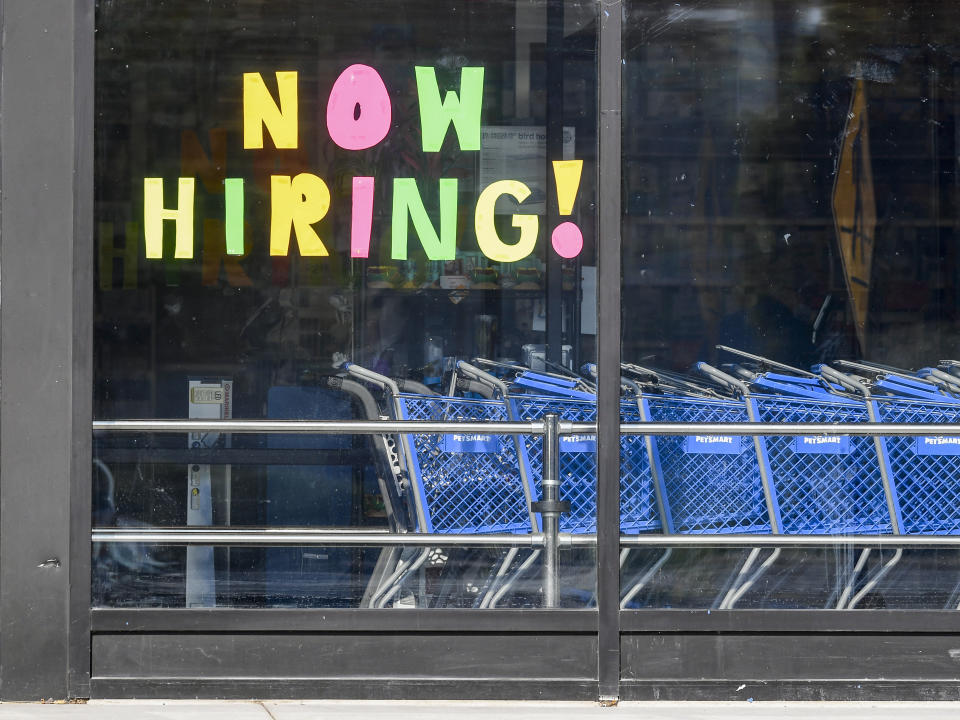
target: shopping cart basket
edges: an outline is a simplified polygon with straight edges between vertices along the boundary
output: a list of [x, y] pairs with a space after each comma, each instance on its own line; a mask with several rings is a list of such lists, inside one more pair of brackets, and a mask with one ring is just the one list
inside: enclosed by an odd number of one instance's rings
[[[578, 379], [543, 374], [518, 367], [506, 399], [513, 420], [538, 420], [553, 412], [565, 421], [595, 423], [597, 416], [596, 394], [583, 391], [584, 384]], [[596, 533], [596, 480], [597, 476], [596, 435], [583, 435], [562, 435], [559, 441], [559, 467], [562, 499], [570, 503], [570, 509], [560, 516], [560, 531], [574, 533]], [[627, 533], [659, 531], [669, 524], [666, 508], [658, 501], [644, 438], [637, 436], [623, 436], [620, 443], [621, 457], [621, 531]], [[543, 437], [522, 435], [521, 462], [525, 465], [535, 498], [542, 494]], [[639, 419], [636, 402], [624, 401], [621, 408], [630, 423]], [[460, 362], [458, 370], [476, 378], [479, 369]]]
[[[960, 535], [960, 437], [937, 436], [890, 437], [884, 438], [893, 478], [899, 498], [903, 534]], [[869, 401], [881, 422], [895, 423], [960, 424], [960, 400], [952, 394], [954, 390], [948, 383], [938, 384], [936, 376], [928, 375], [927, 381], [891, 371], [877, 373], [869, 379], [870, 389]], [[867, 373], [870, 366], [851, 363], [837, 363]]]
[[[774, 489], [769, 482], [769, 470], [761, 462], [760, 440], [735, 436], [703, 436], [694, 434], [686, 436], [657, 436], [654, 443], [655, 472], [662, 478], [675, 532], [697, 534], [781, 532]], [[645, 421], [680, 423], [738, 423], [752, 420], [744, 403], [734, 398], [722, 399], [707, 396], [644, 393], [639, 400], [640, 416]], [[700, 369], [708, 372], [713, 369], [701, 363]]]
[[[534, 526], [530, 503], [529, 483], [520, 462], [515, 437], [483, 433], [449, 433], [445, 434], [400, 434], [399, 443], [413, 507], [415, 532], [454, 534], [530, 533]], [[397, 420], [449, 422], [495, 422], [509, 420], [505, 402], [494, 400], [480, 400], [400, 392], [396, 381], [349, 363], [345, 368], [350, 374], [379, 386], [386, 392], [390, 414]], [[382, 607], [399, 590], [406, 578], [425, 563], [432, 550], [428, 548], [398, 563], [397, 570], [382, 585], [371, 604]], [[477, 596], [486, 601], [502, 582], [508, 566], [517, 552], [514, 548], [500, 565], [500, 571], [489, 578], [488, 591]]]
[[[890, 534], [893, 530], [887, 493], [890, 478], [874, 443], [870, 437], [841, 435], [817, 436], [765, 436], [762, 443], [779, 506], [782, 532], [789, 534]], [[768, 423], [869, 423], [868, 410], [861, 400], [831, 394], [816, 386], [803, 383], [792, 384], [766, 375], [755, 378], [756, 391], [745, 394], [745, 401], [753, 406], [758, 421]]]

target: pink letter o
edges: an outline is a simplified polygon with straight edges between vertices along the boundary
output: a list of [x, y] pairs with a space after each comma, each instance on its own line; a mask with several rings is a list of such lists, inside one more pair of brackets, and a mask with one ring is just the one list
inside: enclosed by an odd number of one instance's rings
[[[344, 70], [333, 85], [328, 99], [326, 121], [330, 137], [339, 147], [349, 150], [363, 150], [372, 147], [385, 138], [391, 127], [391, 105], [389, 95], [381, 76], [373, 67], [355, 63]], [[359, 105], [359, 117], [355, 117], [355, 109]]]

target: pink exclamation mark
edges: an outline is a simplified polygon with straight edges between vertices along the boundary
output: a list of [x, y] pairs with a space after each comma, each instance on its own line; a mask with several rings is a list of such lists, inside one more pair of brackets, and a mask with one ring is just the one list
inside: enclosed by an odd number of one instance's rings
[[[578, 193], [582, 172], [583, 160], [552, 161], [556, 184], [559, 215], [568, 216], [572, 214], [574, 202]], [[553, 248], [562, 258], [573, 258], [581, 253], [583, 246], [583, 238], [581, 230], [575, 223], [568, 221], [560, 224], [553, 230], [551, 238]]]

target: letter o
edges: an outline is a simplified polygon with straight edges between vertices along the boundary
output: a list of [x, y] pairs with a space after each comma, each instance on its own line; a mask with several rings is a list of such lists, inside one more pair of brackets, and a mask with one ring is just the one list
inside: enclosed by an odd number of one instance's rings
[[[346, 68], [335, 81], [328, 98], [326, 118], [328, 131], [332, 140], [340, 147], [347, 150], [363, 150], [374, 146], [385, 138], [391, 127], [392, 111], [389, 93], [379, 73], [372, 67], [361, 64], [355, 64]], [[360, 110], [359, 117], [355, 117], [355, 109], [359, 105]]]

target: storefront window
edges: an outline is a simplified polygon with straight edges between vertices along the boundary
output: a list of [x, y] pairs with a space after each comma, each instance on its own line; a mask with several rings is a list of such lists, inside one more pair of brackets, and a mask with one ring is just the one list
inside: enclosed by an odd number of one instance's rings
[[[96, 99], [95, 418], [502, 421], [565, 412], [575, 398], [586, 399], [576, 419], [594, 419], [590, 382], [579, 380], [552, 393], [516, 384], [525, 370], [565, 379], [596, 358], [596, 9], [593, 2], [548, 3], [544, 0], [339, 2], [240, 0], [216, 3], [99, 1], [97, 8]], [[537, 529], [541, 441], [531, 436], [242, 435], [212, 432], [177, 435], [98, 433], [94, 446], [94, 526], [102, 528], [322, 528], [402, 532], [529, 534]], [[426, 547], [236, 547], [114, 542], [93, 547], [94, 604], [104, 606], [536, 607], [541, 604], [541, 560], [536, 549], [445, 546]], [[560, 524], [563, 531], [587, 534], [595, 529], [595, 441], [588, 437], [561, 459], [565, 495], [583, 498]], [[561, 551], [560, 606], [585, 607], [594, 603], [594, 550], [570, 548]]]
[[[956, 367], [960, 293], [956, 244], [960, 115], [956, 42], [957, 5], [941, 2], [748, 1], [687, 3], [636, 1], [627, 4], [623, 80], [623, 297], [624, 315], [622, 351], [625, 375], [635, 380], [623, 418], [693, 422], [958, 422]], [[957, 608], [958, 557], [953, 550], [866, 551], [855, 542], [814, 550], [763, 549], [763, 535], [957, 534], [954, 445], [937, 438], [787, 437], [654, 437], [648, 447], [635, 447], [643, 467], [624, 466], [623, 481], [658, 493], [664, 522], [676, 533], [756, 533], [756, 550], [633, 549], [623, 571], [624, 607]]]

